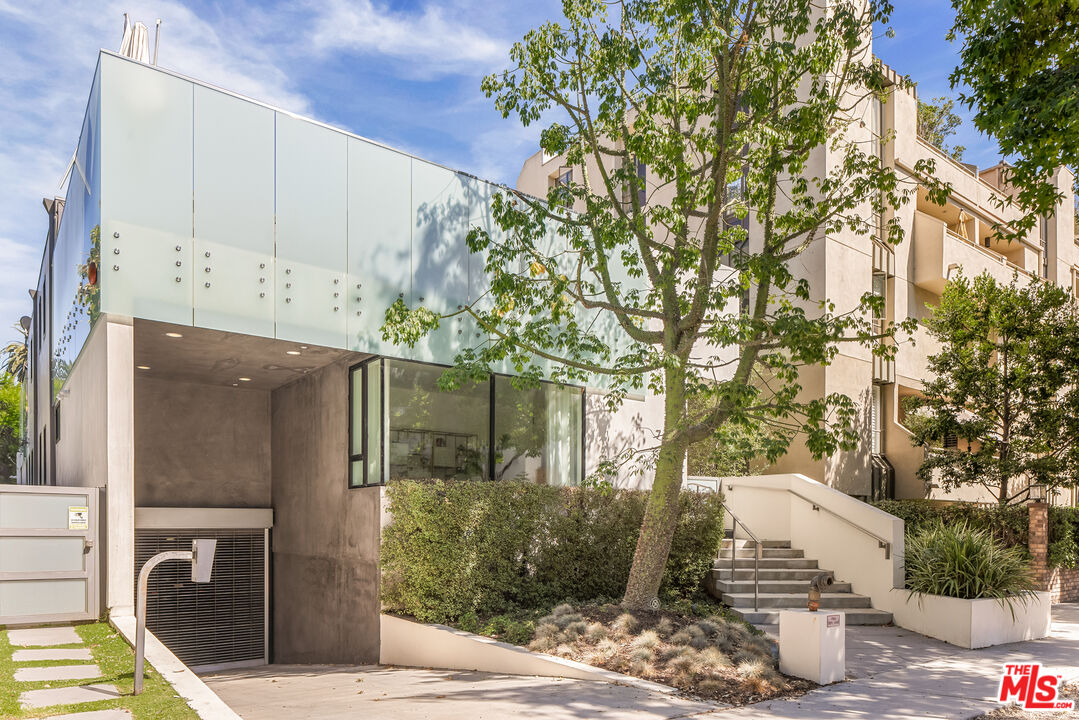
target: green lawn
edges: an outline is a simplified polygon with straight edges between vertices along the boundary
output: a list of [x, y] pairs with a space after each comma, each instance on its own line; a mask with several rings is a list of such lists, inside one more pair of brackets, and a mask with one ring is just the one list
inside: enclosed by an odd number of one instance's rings
[[[80, 664], [76, 662], [60, 661], [17, 663], [13, 661], [14, 647], [9, 643], [7, 631], [0, 631], [0, 717], [7, 719], [32, 718], [83, 711], [122, 708], [129, 709], [137, 720], [197, 720], [197, 715], [175, 692], [171, 686], [147, 663], [143, 693], [137, 697], [131, 695], [133, 684], [134, 653], [123, 639], [108, 624], [96, 623], [75, 627], [102, 672], [101, 677], [89, 680], [49, 682], [15, 682], [14, 673], [17, 668]], [[80, 685], [103, 683], [115, 685], [124, 696], [113, 700], [30, 710], [21, 710], [18, 700], [20, 693], [26, 690]], [[81, 646], [71, 645], [64, 647], [75, 648]]]

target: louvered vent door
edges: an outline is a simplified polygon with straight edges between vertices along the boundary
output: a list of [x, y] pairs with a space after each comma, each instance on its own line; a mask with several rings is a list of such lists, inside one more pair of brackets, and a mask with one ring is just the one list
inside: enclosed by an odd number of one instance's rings
[[196, 538], [214, 538], [218, 540], [211, 583], [197, 584], [190, 581], [191, 567], [187, 562], [167, 562], [158, 566], [149, 577], [147, 600], [147, 627], [181, 660], [190, 667], [216, 666], [236, 663], [251, 664], [267, 662], [267, 547], [265, 530], [155, 530], [136, 530], [135, 576], [150, 557], [166, 550], [191, 550], [191, 541]]

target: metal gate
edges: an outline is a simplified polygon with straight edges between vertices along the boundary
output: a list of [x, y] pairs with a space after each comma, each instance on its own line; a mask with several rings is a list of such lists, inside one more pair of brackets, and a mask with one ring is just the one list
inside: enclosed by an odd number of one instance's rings
[[99, 534], [98, 511], [100, 489], [92, 488], [0, 485], [0, 625], [13, 625], [98, 619], [99, 614], [98, 547]]

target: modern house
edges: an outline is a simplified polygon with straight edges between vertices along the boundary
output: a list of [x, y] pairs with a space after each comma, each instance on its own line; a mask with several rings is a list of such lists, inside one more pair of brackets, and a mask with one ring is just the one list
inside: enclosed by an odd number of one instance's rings
[[[32, 315], [29, 440], [23, 483], [106, 488], [102, 524], [108, 529], [103, 605], [116, 614], [131, 611], [136, 569], [153, 552], [187, 542], [195, 531], [229, 539], [217, 567], [232, 583], [216, 597], [180, 596], [164, 573], [151, 592], [150, 625], [191, 665], [265, 661], [360, 662], [378, 660], [380, 487], [388, 477], [523, 478], [540, 483], [572, 485], [617, 450], [643, 444], [658, 408], [648, 396], [631, 397], [612, 415], [597, 389], [549, 384], [519, 391], [505, 373], [454, 392], [440, 392], [436, 382], [462, 346], [486, 341], [466, 319], [453, 320], [416, 347], [394, 347], [380, 333], [386, 309], [399, 299], [445, 312], [484, 293], [483, 258], [470, 254], [465, 241], [469, 226], [490, 225], [493, 184], [109, 51], [100, 54], [65, 198], [45, 202], [50, 221]], [[188, 647], [178, 639], [215, 620], [207, 607], [244, 607], [230, 642]], [[646, 484], [649, 478], [626, 470], [621, 485]]]
[[[885, 242], [883, 229], [893, 214], [876, 219], [877, 238], [846, 231], [828, 234], [805, 250], [790, 267], [796, 278], [808, 280], [814, 299], [834, 301], [837, 314], [854, 310], [865, 292], [885, 297], [886, 312], [877, 322], [926, 318], [949, 280], [961, 272], [968, 278], [987, 271], [999, 282], [1043, 280], [1057, 283], [1079, 296], [1079, 241], [1074, 232], [1073, 175], [1061, 167], [1052, 180], [1064, 197], [1057, 213], [1042, 220], [1021, 243], [998, 239], [993, 228], [1014, 221], [1020, 213], [1013, 207], [1001, 207], [998, 200], [1009, 195], [1005, 164], [982, 170], [951, 158], [918, 136], [917, 89], [904, 87], [892, 69], [880, 66], [890, 90], [884, 102], [866, 97], [854, 105], [849, 121], [851, 137], [895, 170], [903, 186], [918, 189], [913, 200], [896, 211], [905, 235], [898, 247]], [[912, 338], [901, 334], [894, 362], [875, 358], [865, 346], [843, 343], [832, 365], [803, 368], [799, 380], [809, 398], [841, 392], [862, 406], [862, 443], [858, 449], [815, 460], [803, 444], [797, 443], [766, 472], [801, 473], [859, 498], [934, 498], [996, 501], [981, 489], [949, 493], [925, 485], [915, 474], [925, 456], [923, 448], [913, 447], [904, 421], [903, 398], [920, 393], [929, 374], [927, 358], [940, 348], [921, 326]], [[566, 166], [564, 157], [536, 153], [523, 164], [516, 187], [526, 193], [544, 196], [552, 185], [566, 180], [582, 169]], [[921, 160], [934, 160], [937, 177], [954, 189], [946, 206], [933, 203], [914, 169]], [[807, 174], [820, 178], [841, 161], [844, 150], [821, 147], [812, 152]], [[648, 203], [664, 203], [673, 195], [671, 184], [639, 168], [648, 189], [640, 194]], [[750, 246], [759, 230], [751, 212], [748, 218]], [[1061, 501], [1074, 505], [1079, 497], [1071, 490]]]

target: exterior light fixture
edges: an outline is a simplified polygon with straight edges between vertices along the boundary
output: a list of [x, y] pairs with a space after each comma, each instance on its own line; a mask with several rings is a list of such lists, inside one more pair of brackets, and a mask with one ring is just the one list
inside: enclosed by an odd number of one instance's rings
[[180, 333], [176, 332], [167, 332], [166, 331], [165, 336], [172, 338], [181, 338], [184, 336]]
[[301, 352], [297, 350], [290, 350], [285, 352], [287, 353], [285, 354], [295, 356], [301, 355]]
[[251, 378], [247, 377], [239, 377], [238, 380], [242, 382], [250, 382], [251, 380]]
[[1028, 491], [1028, 497], [1031, 502], [1038, 503], [1044, 503], [1047, 498], [1047, 486], [1042, 483], [1036, 483], [1029, 486]]
[[298, 347], [302, 350], [304, 350], [308, 349], [308, 346], [304, 345], [302, 345]]
[[150, 366], [146, 365], [139, 365], [138, 364], [137, 369], [142, 370], [151, 370]]

